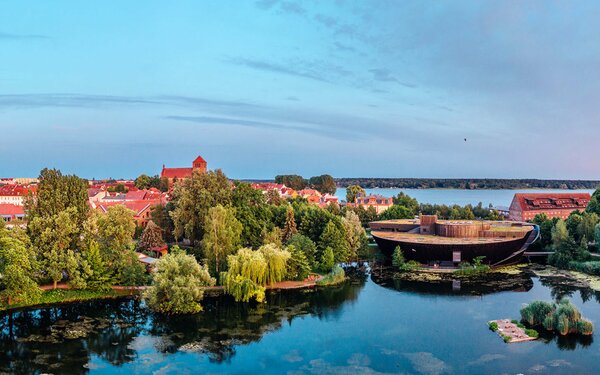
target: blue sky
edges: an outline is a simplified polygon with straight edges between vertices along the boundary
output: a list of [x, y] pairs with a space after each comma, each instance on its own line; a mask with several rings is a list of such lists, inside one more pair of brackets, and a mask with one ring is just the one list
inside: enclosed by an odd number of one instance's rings
[[5, 1], [0, 6], [0, 176], [35, 176], [45, 165], [88, 178], [125, 177], [159, 173], [161, 166], [187, 166], [200, 153], [212, 168], [221, 168], [233, 178], [269, 178], [279, 174], [402, 177], [599, 178], [600, 107], [597, 100], [600, 87], [600, 3], [591, 1], [310, 1], [266, 0], [252, 1]]

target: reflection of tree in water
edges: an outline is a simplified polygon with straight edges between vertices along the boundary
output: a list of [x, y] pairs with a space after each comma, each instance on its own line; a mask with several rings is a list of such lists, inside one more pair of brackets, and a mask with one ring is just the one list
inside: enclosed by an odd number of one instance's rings
[[229, 362], [234, 355], [236, 346], [258, 341], [267, 333], [280, 329], [285, 322], [290, 325], [297, 316], [314, 315], [320, 318], [334, 318], [341, 312], [341, 306], [347, 302], [356, 300], [364, 282], [364, 275], [361, 279], [354, 279], [335, 287], [321, 288], [314, 290], [287, 291], [267, 294], [266, 302], [262, 304], [250, 303], [246, 304], [236, 303], [228, 296], [204, 299], [204, 312], [194, 315], [171, 317], [155, 315], [150, 333], [161, 338], [157, 345], [157, 350], [167, 353], [173, 353], [179, 350], [206, 354], [214, 362]]
[[124, 301], [87, 302], [35, 310], [6, 313], [0, 317], [0, 371], [19, 373], [51, 372], [56, 373], [84, 373], [92, 353], [114, 365], [119, 365], [132, 360], [136, 354], [127, 347], [140, 332], [147, 317], [144, 309], [139, 308], [139, 302], [134, 300]]
[[364, 283], [364, 275], [340, 286], [309, 291], [287, 291], [276, 293], [268, 293], [266, 304], [240, 304], [225, 296], [204, 299], [205, 312], [193, 315], [169, 317], [152, 314], [137, 300], [121, 300], [86, 302], [26, 311], [16, 311], [0, 315], [0, 373], [86, 373], [91, 356], [95, 355], [115, 366], [133, 361], [138, 356], [131, 344], [136, 337], [147, 334], [159, 337], [156, 349], [164, 353], [173, 353], [179, 350], [204, 353], [213, 361], [220, 362], [229, 361], [235, 353], [235, 346], [258, 341], [266, 333], [280, 329], [284, 323], [291, 324], [295, 317], [309, 314], [324, 318], [335, 317], [343, 304], [356, 299]]

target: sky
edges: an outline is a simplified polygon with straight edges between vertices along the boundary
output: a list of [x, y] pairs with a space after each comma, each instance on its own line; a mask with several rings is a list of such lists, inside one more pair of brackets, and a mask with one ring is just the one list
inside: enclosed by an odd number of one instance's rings
[[327, 173], [339, 177], [399, 177], [600, 179], [600, 1], [405, 1], [279, 0], [237, 1], [51, 1], [3, 0], [0, 9], [0, 177], [36, 177], [45, 166], [87, 178], [133, 178], [142, 173], [158, 174], [163, 165], [186, 168], [198, 154], [207, 160], [209, 169], [221, 168], [231, 178], [261, 179], [289, 173], [311, 176]]

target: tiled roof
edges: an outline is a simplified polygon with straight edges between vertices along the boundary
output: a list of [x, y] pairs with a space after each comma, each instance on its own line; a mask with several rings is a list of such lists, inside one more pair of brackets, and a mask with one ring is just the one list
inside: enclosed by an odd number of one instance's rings
[[37, 186], [14, 185], [5, 185], [0, 187], [0, 196], [27, 196], [31, 192], [35, 194], [37, 190]]
[[555, 209], [578, 209], [582, 210], [586, 208], [591, 198], [590, 193], [517, 193], [512, 200], [516, 200], [522, 211], [529, 211]]
[[13, 217], [17, 215], [23, 215], [25, 214], [23, 206], [16, 205], [12, 204], [0, 204], [0, 216], [9, 216]]
[[166, 168], [166, 167], [162, 169], [161, 174], [161, 179], [162, 177], [173, 178], [177, 178], [179, 179], [184, 178], [188, 178], [192, 176], [193, 169], [191, 168]]
[[151, 207], [155, 205], [160, 204], [160, 200], [139, 200], [135, 201], [110, 202], [103, 202], [97, 204], [97, 208], [103, 212], [107, 211], [109, 207], [121, 204], [122, 205], [135, 212], [135, 216], [139, 216], [145, 211]]

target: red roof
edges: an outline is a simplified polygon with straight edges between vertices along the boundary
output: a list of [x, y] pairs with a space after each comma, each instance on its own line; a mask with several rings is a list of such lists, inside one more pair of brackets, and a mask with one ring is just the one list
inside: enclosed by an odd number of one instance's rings
[[107, 211], [109, 207], [117, 205], [123, 205], [130, 210], [134, 211], [136, 217], [140, 216], [143, 212], [155, 205], [160, 204], [160, 201], [152, 200], [154, 201], [148, 200], [139, 200], [135, 201], [131, 201], [111, 202], [103, 202], [97, 204], [97, 208], [103, 212]]
[[5, 185], [0, 187], [0, 196], [27, 196], [31, 192], [35, 194], [37, 190], [37, 186], [14, 185]]
[[591, 198], [590, 193], [516, 193], [512, 200], [517, 202], [522, 211], [529, 211], [555, 209], [568, 209], [575, 210], [577, 209], [584, 210], [587, 206]]
[[0, 204], [0, 216], [10, 216], [13, 218], [17, 216], [15, 215], [23, 215], [25, 214], [23, 206], [16, 205], [12, 204]]
[[193, 163], [195, 164], [199, 162], [199, 163], [203, 163], [206, 164], [205, 158], [204, 160], [201, 156], [198, 156], [194, 161]]
[[193, 168], [168, 168], [164, 167], [161, 172], [161, 178], [163, 177], [172, 178], [170, 179], [176, 178], [180, 179], [184, 178], [188, 178], [192, 176]]

